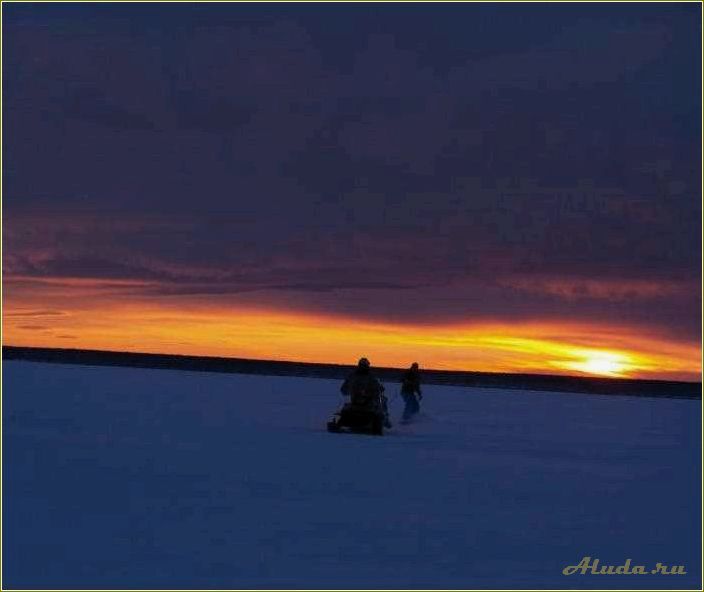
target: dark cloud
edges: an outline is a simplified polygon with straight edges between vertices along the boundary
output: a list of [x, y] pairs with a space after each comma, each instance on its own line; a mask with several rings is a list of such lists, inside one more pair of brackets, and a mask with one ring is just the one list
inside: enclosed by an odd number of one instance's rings
[[123, 130], [152, 131], [156, 129], [155, 124], [142, 114], [121, 107], [112, 102], [98, 90], [93, 88], [79, 88], [68, 98], [62, 110], [66, 116], [84, 120], [95, 123], [113, 130]]
[[562, 28], [557, 35], [526, 51], [490, 56], [453, 70], [450, 78], [452, 83], [471, 92], [492, 91], [503, 88], [522, 88], [540, 92], [554, 91], [578, 87], [592, 87], [598, 83], [622, 81], [624, 77], [656, 59], [672, 40], [672, 31], [664, 26], [650, 25], [626, 26], [585, 19], [575, 25]]
[[439, 319], [555, 317], [629, 319], [695, 334], [700, 326], [701, 206], [699, 115], [699, 6], [681, 10], [663, 6], [540, 8], [540, 19], [516, 7], [499, 15], [491, 7], [415, 7], [403, 21], [387, 6], [369, 14], [347, 6], [301, 12], [227, 6], [180, 8], [166, 16], [156, 5], [139, 13], [127, 6], [98, 14], [90, 7], [65, 12], [9, 5], [5, 22], [5, 270], [8, 277], [139, 281], [135, 294], [157, 298], [199, 295], [379, 318]]

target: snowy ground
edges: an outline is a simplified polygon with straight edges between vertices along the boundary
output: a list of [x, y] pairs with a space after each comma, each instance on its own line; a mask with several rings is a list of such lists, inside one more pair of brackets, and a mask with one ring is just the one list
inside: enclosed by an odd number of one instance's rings
[[[700, 401], [510, 391], [427, 386], [422, 420], [381, 437], [327, 434], [323, 424], [339, 402], [336, 380], [57, 365], [13, 361], [4, 363], [3, 416], [3, 588], [480, 588], [700, 588]], [[588, 555], [608, 564], [685, 565], [688, 575], [563, 576], [562, 569]], [[400, 415], [400, 399], [392, 401], [394, 416]]]

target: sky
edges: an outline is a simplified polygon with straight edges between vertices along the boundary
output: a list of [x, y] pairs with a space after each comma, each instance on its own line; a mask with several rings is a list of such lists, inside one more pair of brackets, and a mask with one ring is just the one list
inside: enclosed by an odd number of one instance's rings
[[21, 4], [3, 4], [3, 343], [14, 345], [83, 348], [349, 363], [365, 354], [373, 364], [487, 371], [552, 373], [699, 380], [701, 367], [701, 7], [698, 3], [588, 4]]

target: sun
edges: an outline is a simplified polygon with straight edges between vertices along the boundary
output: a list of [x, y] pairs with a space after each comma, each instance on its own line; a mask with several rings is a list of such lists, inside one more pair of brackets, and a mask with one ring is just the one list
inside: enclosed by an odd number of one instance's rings
[[558, 363], [560, 367], [570, 370], [575, 370], [582, 373], [599, 376], [612, 377], [626, 377], [628, 372], [632, 367], [627, 356], [621, 353], [601, 351], [586, 350], [574, 351], [574, 356], [579, 359]]
[[590, 373], [607, 376], [622, 376], [625, 370], [625, 365], [621, 362], [614, 359], [603, 357], [594, 357], [586, 360], [581, 364], [582, 371]]

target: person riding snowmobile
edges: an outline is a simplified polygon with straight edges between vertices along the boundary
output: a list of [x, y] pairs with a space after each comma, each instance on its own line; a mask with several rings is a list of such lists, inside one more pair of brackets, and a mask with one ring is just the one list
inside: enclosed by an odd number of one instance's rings
[[345, 380], [340, 389], [343, 395], [349, 397], [351, 405], [367, 406], [374, 405], [374, 401], [380, 401], [383, 411], [385, 428], [392, 427], [388, 416], [387, 399], [383, 393], [385, 389], [381, 383], [371, 372], [370, 363], [368, 359], [363, 357], [359, 361], [357, 367]]
[[405, 407], [401, 421], [408, 421], [421, 410], [419, 402], [423, 398], [420, 386], [420, 376], [418, 363], [414, 362], [408, 370], [404, 374], [402, 378], [401, 393], [405, 403]]

